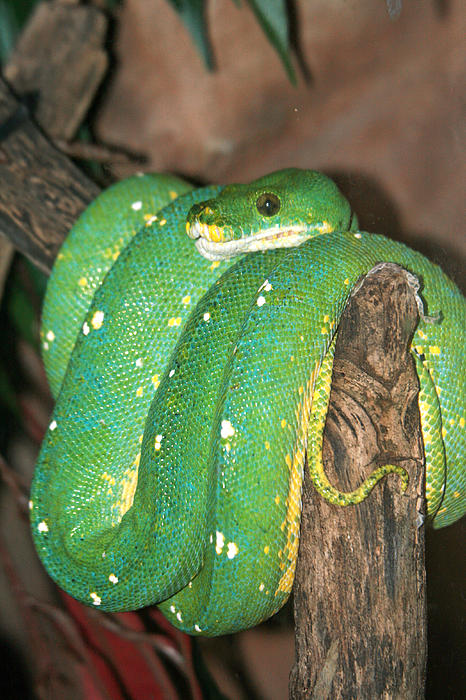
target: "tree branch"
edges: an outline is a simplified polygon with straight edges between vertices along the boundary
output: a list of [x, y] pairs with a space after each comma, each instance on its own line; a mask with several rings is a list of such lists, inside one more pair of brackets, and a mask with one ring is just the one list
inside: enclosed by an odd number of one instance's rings
[[359, 484], [375, 466], [388, 463], [400, 464], [408, 470], [410, 481], [407, 493], [402, 495], [398, 478], [389, 475], [362, 504], [345, 508], [329, 505], [314, 490], [309, 480], [305, 479], [300, 547], [294, 592], [296, 633], [296, 660], [290, 677], [290, 697], [294, 699], [400, 698], [407, 700], [424, 697], [426, 652], [424, 535], [423, 457], [417, 401], [418, 381], [408, 347], [418, 319], [414, 295], [403, 272], [395, 266], [389, 265], [368, 276], [351, 300], [340, 325], [324, 444], [325, 469], [331, 481], [342, 490], [350, 490]]
[[97, 8], [59, 2], [40, 3], [22, 35], [4, 72], [12, 89], [0, 79], [0, 233], [45, 272], [49, 272], [61, 243], [78, 216], [99, 192], [99, 188], [47, 139], [45, 134], [58, 139], [68, 139], [74, 134], [90, 104], [107, 67], [107, 58], [102, 46], [105, 39], [106, 23], [104, 16]]

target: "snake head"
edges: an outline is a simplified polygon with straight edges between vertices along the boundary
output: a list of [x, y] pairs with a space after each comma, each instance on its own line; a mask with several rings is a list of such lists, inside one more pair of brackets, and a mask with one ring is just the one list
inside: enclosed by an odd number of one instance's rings
[[225, 186], [215, 198], [193, 205], [187, 216], [186, 230], [189, 237], [195, 240], [197, 249], [203, 256], [211, 260], [227, 259], [249, 252], [296, 246], [313, 237], [334, 231], [357, 230], [357, 219], [350, 206], [333, 181], [323, 174], [313, 171], [290, 168], [276, 172], [245, 185], [236, 184]]

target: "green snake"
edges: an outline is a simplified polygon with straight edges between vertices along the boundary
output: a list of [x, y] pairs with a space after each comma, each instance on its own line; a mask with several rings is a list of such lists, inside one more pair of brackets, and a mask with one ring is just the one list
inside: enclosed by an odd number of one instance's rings
[[334, 342], [344, 307], [360, 279], [382, 263], [394, 263], [404, 269], [418, 301], [420, 319], [411, 346], [420, 381], [419, 407], [426, 460], [427, 512], [437, 528], [461, 518], [465, 508], [465, 378], [463, 352], [466, 317], [466, 300], [441, 270], [415, 251], [378, 235], [361, 231], [349, 204], [332, 181], [318, 172], [290, 169], [276, 172], [246, 185], [213, 186], [196, 189], [175, 177], [148, 174], [130, 178], [104, 191], [80, 217], [61, 249], [48, 284], [41, 330], [43, 357], [56, 403], [37, 463], [30, 498], [31, 527], [37, 551], [50, 576], [74, 598], [107, 611], [132, 610], [155, 603], [175, 626], [191, 634], [218, 635], [252, 627], [277, 612], [291, 593], [298, 549], [303, 471], [306, 461], [316, 490], [331, 503], [342, 505], [360, 502], [383, 475], [396, 471], [405, 486], [407, 475], [399, 466], [379, 466], [355, 492], [341, 494], [327, 481], [322, 464], [322, 438], [330, 388]]

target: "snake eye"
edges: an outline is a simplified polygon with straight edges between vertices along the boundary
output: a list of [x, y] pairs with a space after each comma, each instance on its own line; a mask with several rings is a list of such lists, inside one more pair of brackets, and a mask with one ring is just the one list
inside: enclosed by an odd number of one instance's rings
[[256, 202], [256, 206], [259, 213], [264, 216], [269, 217], [277, 214], [280, 209], [281, 205], [280, 198], [279, 200], [278, 196], [272, 193], [262, 193], [258, 198]]

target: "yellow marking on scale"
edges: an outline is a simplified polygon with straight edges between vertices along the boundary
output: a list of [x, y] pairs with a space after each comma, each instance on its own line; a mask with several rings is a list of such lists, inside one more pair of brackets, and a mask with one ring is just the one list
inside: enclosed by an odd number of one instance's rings
[[138, 480], [138, 470], [137, 468], [133, 470], [126, 470], [127, 478], [122, 480], [122, 487], [119, 505], [119, 518], [118, 522], [120, 522], [125, 513], [131, 508], [133, 502]]
[[78, 285], [83, 288], [84, 287], [86, 287], [88, 283], [88, 281], [86, 277], [81, 277], [78, 281]]
[[141, 385], [136, 391], [136, 395], [139, 397], [141, 397], [143, 394], [143, 388]]
[[103, 324], [104, 318], [104, 312], [100, 310], [97, 310], [93, 315], [91, 320], [91, 324], [94, 329], [97, 330], [101, 328]]
[[213, 242], [221, 242], [223, 239], [223, 234], [220, 229], [218, 229], [215, 225], [211, 225], [209, 226], [208, 227], [208, 235], [209, 239]]
[[298, 427], [290, 472], [289, 489], [286, 501], [287, 511], [285, 518], [282, 524], [287, 531], [287, 540], [284, 548], [288, 564], [281, 577], [274, 595], [281, 593], [288, 595], [291, 591], [294, 579], [299, 543], [299, 534], [301, 510], [301, 495], [306, 445], [312, 405], [312, 392], [319, 369], [317, 362], [306, 385], [306, 390], [301, 402], [297, 408], [297, 423]]
[[103, 480], [108, 482], [110, 486], [114, 486], [116, 483], [116, 481], [114, 477], [109, 474], [105, 471], [101, 476], [100, 478]]

